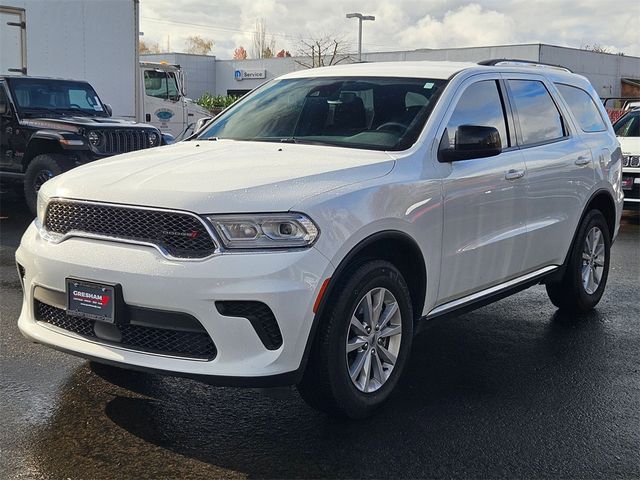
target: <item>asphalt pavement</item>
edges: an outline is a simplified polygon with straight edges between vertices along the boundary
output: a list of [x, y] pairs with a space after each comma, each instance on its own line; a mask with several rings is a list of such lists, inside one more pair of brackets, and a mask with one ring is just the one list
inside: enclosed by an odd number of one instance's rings
[[14, 252], [31, 218], [19, 200], [0, 194], [0, 478], [9, 479], [406, 478], [640, 478], [640, 222], [637, 214], [626, 218], [614, 248], [608, 288], [597, 310], [572, 322], [557, 313], [539, 286], [455, 319], [436, 322], [416, 338], [408, 372], [396, 396], [376, 417], [362, 421], [335, 420], [311, 409], [293, 391], [267, 395], [256, 390], [213, 387], [186, 380], [106, 368], [26, 341], [16, 327], [22, 296], [14, 262]]

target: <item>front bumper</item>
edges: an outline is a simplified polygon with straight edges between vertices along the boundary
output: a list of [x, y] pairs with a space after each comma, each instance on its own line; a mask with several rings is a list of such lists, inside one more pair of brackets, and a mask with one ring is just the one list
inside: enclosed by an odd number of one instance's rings
[[[33, 223], [25, 232], [15, 258], [24, 270], [24, 298], [18, 325], [24, 336], [38, 343], [101, 362], [125, 367], [198, 378], [213, 383], [243, 385], [294, 383], [299, 373], [314, 317], [312, 309], [324, 278], [331, 276], [334, 267], [317, 249], [280, 252], [223, 254], [200, 261], [183, 262], [166, 259], [155, 248], [83, 238], [70, 238], [58, 244], [53, 244], [41, 238]], [[213, 360], [179, 358], [133, 350], [97, 341], [37, 320], [35, 312], [34, 291], [37, 287], [64, 293], [67, 277], [122, 285], [122, 294], [127, 305], [143, 308], [184, 313], [193, 316], [200, 322], [215, 344], [217, 352]], [[267, 349], [250, 322], [244, 318], [224, 316], [216, 309], [215, 301], [256, 301], [265, 303], [273, 312], [282, 334], [282, 345], [274, 350]]]

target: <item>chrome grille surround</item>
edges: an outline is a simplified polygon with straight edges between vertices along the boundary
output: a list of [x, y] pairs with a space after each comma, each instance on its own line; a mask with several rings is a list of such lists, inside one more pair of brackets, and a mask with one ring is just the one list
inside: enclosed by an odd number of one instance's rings
[[623, 155], [622, 158], [622, 165], [624, 168], [628, 167], [635, 168], [639, 168], [640, 166], [640, 156], [636, 155]]
[[203, 260], [219, 252], [218, 244], [210, 227], [201, 217], [190, 212], [114, 204], [54, 198], [48, 203], [41, 231], [45, 239], [58, 243], [70, 237], [82, 237], [153, 246], [167, 258], [181, 260]]

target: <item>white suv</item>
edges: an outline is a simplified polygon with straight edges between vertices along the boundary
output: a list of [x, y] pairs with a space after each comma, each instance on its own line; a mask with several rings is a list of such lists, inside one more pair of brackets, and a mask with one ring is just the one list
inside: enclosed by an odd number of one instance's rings
[[391, 395], [405, 366], [418, 324], [485, 304], [534, 284], [544, 283], [554, 305], [578, 313], [596, 306], [607, 282], [610, 246], [617, 233], [622, 209], [621, 152], [607, 115], [588, 81], [563, 69], [505, 63], [400, 62], [340, 66], [295, 72], [269, 82], [217, 117], [194, 139], [151, 151], [126, 154], [72, 170], [46, 183], [40, 191], [37, 220], [26, 230], [16, 257], [25, 292], [19, 328], [28, 339], [80, 356], [116, 366], [191, 377], [215, 384], [247, 386], [297, 385], [302, 396], [316, 408], [357, 418], [370, 414]]

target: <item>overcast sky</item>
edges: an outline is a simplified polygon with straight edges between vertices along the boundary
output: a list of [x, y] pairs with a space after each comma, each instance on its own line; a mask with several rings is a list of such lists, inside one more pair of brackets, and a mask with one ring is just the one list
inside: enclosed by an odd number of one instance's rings
[[364, 23], [363, 51], [380, 51], [491, 45], [537, 42], [574, 47], [597, 44], [616, 53], [621, 51], [628, 55], [640, 56], [640, 0], [586, 0], [564, 1], [540, 0], [489, 0], [473, 2], [457, 0], [346, 0], [341, 2], [314, 0], [141, 0], [141, 27], [146, 41], [159, 42], [164, 51], [169, 37], [171, 51], [183, 51], [186, 37], [196, 34], [214, 40], [213, 54], [222, 59], [231, 58], [235, 47], [242, 44], [251, 54], [251, 40], [256, 18], [266, 18], [267, 31], [275, 37], [277, 51], [283, 48], [295, 53], [300, 37], [306, 38], [329, 34], [346, 38], [353, 52], [357, 49], [357, 21], [345, 19], [345, 13], [358, 12], [376, 16], [376, 21]]

